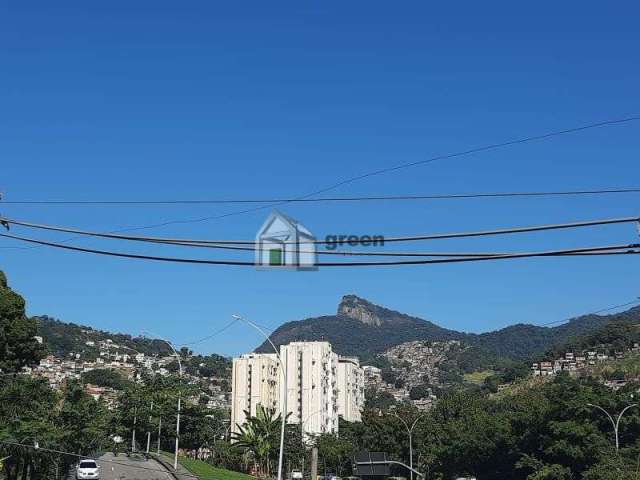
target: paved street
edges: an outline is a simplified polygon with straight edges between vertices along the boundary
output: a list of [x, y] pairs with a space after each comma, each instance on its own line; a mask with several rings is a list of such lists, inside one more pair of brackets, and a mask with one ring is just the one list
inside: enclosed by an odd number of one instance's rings
[[[100, 480], [173, 480], [172, 476], [168, 474], [165, 468], [157, 462], [153, 460], [146, 460], [134, 458], [129, 458], [122, 454], [116, 457], [109, 453], [102, 456], [98, 459], [98, 463], [101, 467]], [[70, 478], [75, 480], [75, 469]]]

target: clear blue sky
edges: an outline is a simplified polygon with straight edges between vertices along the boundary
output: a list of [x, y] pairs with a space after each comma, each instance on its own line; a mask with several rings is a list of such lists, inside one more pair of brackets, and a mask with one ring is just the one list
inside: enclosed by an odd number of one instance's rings
[[[127, 2], [2, 2], [0, 8], [0, 188], [8, 200], [218, 198], [300, 195], [360, 173], [472, 147], [638, 113], [639, 62], [638, 3], [564, 2], [439, 2]], [[28, 301], [28, 312], [133, 334], [148, 329], [179, 342], [197, 338], [227, 323], [234, 312], [268, 325], [334, 312], [340, 297], [348, 292], [455, 329], [482, 332], [518, 322], [545, 323], [638, 297], [638, 259], [626, 257], [537, 259], [475, 264], [351, 270], [322, 270], [313, 273], [259, 272], [251, 269], [163, 264], [92, 256], [43, 248], [28, 250], [1, 248], [0, 266]], [[364, 180], [332, 192], [337, 195], [417, 194], [640, 186], [638, 154], [640, 121], [431, 164]], [[291, 205], [283, 209], [320, 236], [330, 233], [415, 234], [567, 221], [638, 214], [638, 194], [613, 197], [491, 200], [341, 205]], [[3, 214], [23, 219], [102, 230], [222, 214], [239, 209], [233, 206], [163, 207], [35, 207], [0, 205]], [[566, 233], [424, 244], [422, 249], [530, 249], [638, 241], [632, 225]], [[221, 238], [252, 238], [267, 214], [263, 211], [216, 220], [147, 230], [145, 234]], [[238, 324], [226, 334], [196, 347], [198, 351], [232, 354], [253, 348], [260, 339]], [[85, 239], [75, 244], [158, 254], [179, 252]], [[41, 238], [61, 239], [67, 236], [39, 234]], [[2, 238], [1, 247], [18, 245]], [[17, 227], [13, 233], [32, 234]]]

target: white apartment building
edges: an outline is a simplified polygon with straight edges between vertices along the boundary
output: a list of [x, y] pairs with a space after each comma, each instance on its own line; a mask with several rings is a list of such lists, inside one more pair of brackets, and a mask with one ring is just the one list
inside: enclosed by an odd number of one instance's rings
[[[287, 410], [290, 414], [288, 422], [302, 425], [302, 431], [306, 434], [332, 433], [338, 431], [338, 398], [337, 373], [338, 357], [332, 350], [331, 345], [327, 342], [294, 342], [280, 347], [280, 352], [287, 374]], [[282, 381], [281, 392], [285, 389]]]
[[232, 432], [238, 432], [237, 425], [243, 425], [246, 420], [246, 411], [252, 416], [256, 415], [258, 403], [267, 408], [276, 409], [277, 412], [281, 409], [279, 401], [280, 393], [280, 368], [276, 354], [246, 354], [233, 359], [232, 378], [232, 391], [231, 420]]
[[340, 357], [332, 351], [331, 343], [326, 342], [294, 342], [280, 347], [280, 353], [287, 376], [286, 393], [284, 378], [276, 354], [248, 354], [234, 359], [232, 379], [232, 431], [237, 431], [237, 425], [245, 422], [244, 410], [254, 415], [257, 404], [283, 411], [285, 394], [286, 394], [286, 409], [289, 414], [288, 423], [299, 424], [306, 435], [337, 432], [339, 415], [349, 421], [361, 421], [360, 411], [364, 403], [364, 375], [357, 359]]
[[364, 372], [359, 363], [358, 359], [354, 357], [339, 357], [338, 362], [338, 415], [345, 420], [352, 422], [361, 422], [361, 412], [364, 406]]

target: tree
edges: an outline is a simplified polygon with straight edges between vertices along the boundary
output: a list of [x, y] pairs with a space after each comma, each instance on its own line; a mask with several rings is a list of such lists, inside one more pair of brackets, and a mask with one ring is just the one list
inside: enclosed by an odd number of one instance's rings
[[351, 441], [337, 436], [333, 434], [322, 434], [317, 438], [316, 443], [318, 450], [318, 455], [322, 466], [324, 466], [325, 473], [330, 472], [335, 473], [338, 477], [351, 472], [351, 461], [355, 452], [354, 447]]
[[428, 397], [430, 393], [429, 388], [424, 385], [418, 385], [416, 386], [411, 388], [409, 395], [411, 400], [416, 400]]
[[19, 371], [23, 366], [37, 363], [42, 356], [43, 352], [42, 346], [33, 338], [37, 335], [37, 325], [35, 320], [27, 318], [25, 314], [25, 302], [22, 297], [9, 288], [6, 276], [0, 270], [0, 370], [4, 372], [12, 372]]
[[60, 446], [59, 441], [62, 431], [58, 429], [55, 420], [56, 405], [58, 401], [58, 397], [49, 387], [45, 381], [22, 376], [14, 378], [5, 378], [0, 381], [0, 440], [7, 441], [17, 445], [7, 445], [3, 444], [0, 448], [0, 458], [11, 455], [5, 462], [5, 469], [9, 480], [17, 480], [19, 473], [24, 479], [29, 472], [38, 474], [47, 472], [45, 462], [41, 464], [42, 455], [36, 455], [34, 449], [22, 445], [33, 445], [37, 441], [42, 447]]
[[85, 384], [91, 384], [103, 387], [108, 387], [117, 390], [124, 390], [130, 383], [121, 373], [113, 369], [94, 369], [82, 374], [82, 382]]
[[181, 417], [181, 424], [180, 443], [182, 448], [196, 450], [202, 447], [206, 447], [211, 448], [215, 442], [216, 438], [220, 436], [224, 430], [223, 419], [221, 415], [214, 416], [209, 414], [211, 412], [201, 405], [197, 404], [196, 405], [186, 404]]
[[637, 480], [638, 476], [638, 464], [630, 459], [623, 458], [612, 455], [602, 460], [602, 461], [588, 469], [583, 476], [584, 480]]
[[272, 464], [279, 445], [280, 437], [281, 414], [276, 415], [274, 409], [265, 408], [261, 405], [257, 405], [256, 416], [250, 416], [249, 412], [245, 412], [247, 419], [246, 423], [242, 426], [238, 426], [239, 431], [233, 434], [233, 439], [236, 443], [236, 446], [250, 451], [254, 458], [257, 469], [258, 475], [263, 476], [269, 476], [271, 471]]

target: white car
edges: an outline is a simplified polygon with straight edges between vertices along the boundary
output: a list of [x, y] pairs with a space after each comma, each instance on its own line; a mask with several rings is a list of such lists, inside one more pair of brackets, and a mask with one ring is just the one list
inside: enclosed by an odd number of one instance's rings
[[291, 479], [294, 480], [301, 480], [303, 479], [303, 475], [301, 471], [299, 470], [292, 470], [291, 473]]
[[99, 478], [100, 468], [94, 460], [81, 460], [77, 467], [76, 472], [76, 480], [98, 480]]

